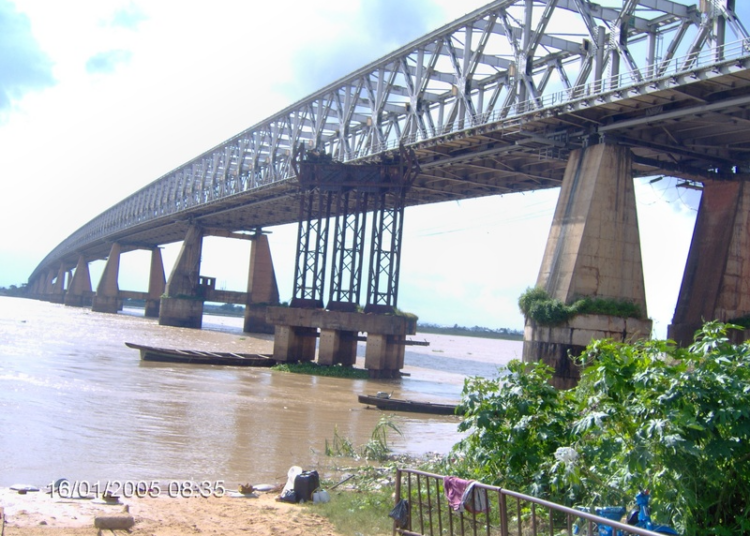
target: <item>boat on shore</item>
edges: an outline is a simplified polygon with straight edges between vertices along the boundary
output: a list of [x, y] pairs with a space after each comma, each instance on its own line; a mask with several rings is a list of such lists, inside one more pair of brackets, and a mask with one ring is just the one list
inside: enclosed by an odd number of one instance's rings
[[229, 352], [216, 352], [192, 350], [176, 349], [155, 347], [126, 342], [126, 346], [140, 351], [141, 360], [145, 361], [213, 365], [260, 367], [271, 367], [277, 363], [271, 356], [260, 354], [252, 354]]
[[389, 411], [398, 411], [413, 412], [440, 415], [455, 415], [457, 406], [453, 404], [436, 403], [392, 398], [388, 396], [364, 395], [358, 395], [358, 401], [363, 404], [374, 406], [379, 409]]

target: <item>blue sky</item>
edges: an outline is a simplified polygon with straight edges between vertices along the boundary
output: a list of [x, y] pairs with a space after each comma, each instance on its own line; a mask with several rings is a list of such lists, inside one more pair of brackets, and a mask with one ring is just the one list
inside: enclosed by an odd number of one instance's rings
[[[123, 198], [186, 161], [328, 83], [485, 3], [480, 0], [326, 0], [319, 2], [278, 0], [261, 4], [226, 0], [198, 3], [163, 0], [0, 0], [0, 165], [3, 193], [0, 197], [0, 286], [23, 283], [43, 257], [76, 229]], [[516, 298], [535, 283], [558, 192], [554, 190], [410, 208], [406, 214], [399, 306], [432, 323], [523, 328]], [[699, 201], [696, 192], [674, 188], [675, 180], [636, 181], [648, 305], [658, 335], [663, 337], [673, 312]], [[205, 240], [202, 274], [216, 276], [219, 287], [242, 291], [247, 271], [248, 244], [213, 238]], [[283, 300], [291, 298], [295, 229], [287, 227], [272, 229], [271, 244]], [[148, 255], [132, 253], [123, 256], [120, 289], [145, 290]], [[175, 258], [176, 247], [165, 249], [167, 271]], [[102, 263], [94, 263], [91, 274], [96, 279]]]

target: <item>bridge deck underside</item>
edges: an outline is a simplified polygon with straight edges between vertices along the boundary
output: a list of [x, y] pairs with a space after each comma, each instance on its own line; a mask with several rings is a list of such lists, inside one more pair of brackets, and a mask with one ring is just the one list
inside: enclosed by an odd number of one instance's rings
[[[582, 96], [556, 107], [528, 113], [508, 120], [467, 129], [412, 145], [421, 164], [421, 172], [407, 196], [407, 206], [557, 187], [561, 184], [569, 152], [587, 143], [598, 142], [602, 135], [610, 141], [629, 146], [634, 151], [634, 176], [668, 175], [697, 181], [746, 177], [750, 167], [750, 71], [747, 65], [738, 65], [735, 69], [725, 68], [723, 72], [700, 73], [677, 80], [646, 84], [636, 90], [612, 92], [588, 99]], [[205, 227], [235, 231], [274, 226], [298, 221], [299, 204], [296, 179], [292, 178], [183, 211], [178, 221], [172, 216], [152, 220], [111, 235], [107, 239], [89, 244], [83, 252], [70, 253], [63, 262], [73, 268], [80, 253], [90, 260], [107, 257], [112, 241], [119, 241], [125, 251], [156, 246], [183, 240], [189, 222], [197, 222]], [[738, 166], [739, 175], [729, 173], [733, 166]]]

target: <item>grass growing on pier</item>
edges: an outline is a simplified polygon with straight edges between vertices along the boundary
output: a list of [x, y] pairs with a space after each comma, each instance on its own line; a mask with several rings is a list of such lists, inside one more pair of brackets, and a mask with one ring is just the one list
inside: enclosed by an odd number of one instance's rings
[[314, 375], [331, 377], [355, 379], [369, 379], [368, 370], [338, 365], [329, 366], [319, 365], [313, 362], [300, 362], [298, 363], [281, 363], [273, 366], [271, 370], [293, 373]]
[[583, 314], [604, 315], [626, 318], [632, 318], [643, 319], [644, 316], [639, 306], [631, 301], [603, 298], [583, 297], [568, 305], [559, 300], [550, 297], [542, 287], [528, 288], [519, 298], [519, 308], [527, 319], [529, 318], [544, 326], [554, 326], [564, 323], [574, 316]]

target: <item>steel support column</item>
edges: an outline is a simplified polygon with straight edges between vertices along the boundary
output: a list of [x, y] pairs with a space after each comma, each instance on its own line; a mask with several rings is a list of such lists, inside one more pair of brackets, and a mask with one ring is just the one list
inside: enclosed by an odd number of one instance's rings
[[300, 209], [293, 295], [292, 306], [322, 308], [323, 302], [326, 263], [328, 251], [328, 231], [333, 192], [315, 188], [301, 192], [300, 203]]
[[360, 191], [345, 191], [337, 196], [337, 215], [335, 219], [334, 242], [329, 300], [327, 308], [331, 310], [352, 311], [356, 310], [356, 305], [360, 303], [364, 238], [366, 225], [369, 193]]

